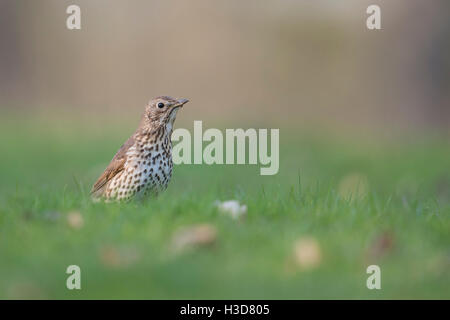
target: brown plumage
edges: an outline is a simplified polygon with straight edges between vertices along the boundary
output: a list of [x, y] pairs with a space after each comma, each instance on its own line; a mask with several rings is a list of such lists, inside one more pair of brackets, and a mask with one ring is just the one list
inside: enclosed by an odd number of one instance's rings
[[108, 200], [117, 200], [128, 199], [135, 196], [144, 196], [150, 193], [158, 193], [166, 188], [171, 178], [173, 165], [172, 158], [172, 147], [171, 136], [177, 112], [188, 100], [184, 99], [176, 99], [166, 96], [160, 96], [150, 101], [146, 107], [139, 126], [133, 135], [123, 144], [92, 188], [91, 193], [95, 198], [104, 198]]

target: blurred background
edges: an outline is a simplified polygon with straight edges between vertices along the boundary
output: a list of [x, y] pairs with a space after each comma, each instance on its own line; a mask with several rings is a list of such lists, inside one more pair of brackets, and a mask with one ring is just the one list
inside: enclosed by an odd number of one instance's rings
[[[387, 129], [448, 129], [450, 121], [450, 3], [445, 0], [422, 1], [418, 0], [380, 1], [303, 1], [293, 0], [271, 1], [138, 1], [64, 1], [58, 0], [24, 1], [1, 0], [0, 5], [0, 109], [27, 117], [38, 114], [64, 118], [73, 116], [94, 119], [110, 117], [136, 122], [148, 98], [160, 95], [186, 96], [192, 103], [177, 123], [182, 126], [191, 125], [193, 119], [203, 119], [210, 127], [220, 123], [228, 127], [265, 125], [271, 127], [308, 125], [325, 127], [332, 126], [358, 131], [364, 128]], [[66, 9], [71, 3], [81, 6], [82, 30], [66, 29]], [[381, 7], [381, 30], [370, 31], [366, 27], [366, 7], [375, 3]]]

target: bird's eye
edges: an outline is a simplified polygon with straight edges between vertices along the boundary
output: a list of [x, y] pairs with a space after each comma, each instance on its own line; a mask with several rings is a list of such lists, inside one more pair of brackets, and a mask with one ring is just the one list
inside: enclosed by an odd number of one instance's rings
[[157, 106], [159, 107], [157, 108], [163, 108], [164, 107], [164, 103], [160, 102], [160, 104], [159, 102]]

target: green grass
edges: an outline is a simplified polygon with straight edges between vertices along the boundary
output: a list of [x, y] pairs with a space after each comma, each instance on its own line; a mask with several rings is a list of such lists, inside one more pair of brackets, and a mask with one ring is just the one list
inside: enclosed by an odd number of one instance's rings
[[[277, 176], [259, 176], [259, 166], [225, 166], [189, 165], [176, 166], [173, 179], [166, 193], [157, 199], [136, 203], [108, 204], [91, 202], [88, 195], [91, 185], [131, 130], [91, 129], [75, 125], [48, 126], [52, 121], [29, 123], [3, 121], [1, 129], [0, 232], [0, 298], [55, 298], [59, 299], [100, 298], [175, 299], [254, 298], [269, 299], [361, 298], [365, 299], [450, 298], [450, 143], [437, 139], [412, 139], [395, 142], [349, 138], [281, 130], [280, 171]], [[215, 245], [175, 253], [171, 249], [172, 236], [178, 228], [207, 222], [218, 230]], [[322, 258], [319, 265], [308, 270], [300, 269], [293, 260], [294, 242], [303, 237], [313, 237], [319, 244]], [[248, 215], [241, 221], [236, 221], [216, 211], [214, 200], [237, 199], [248, 206]], [[81, 266], [82, 290], [67, 291], [65, 269], [72, 264]], [[381, 266], [382, 290], [368, 290], [366, 269], [371, 263]], [[356, 186], [349, 174], [367, 181], [362, 194], [347, 198], [342, 190], [345, 179], [350, 190]], [[71, 228], [67, 221], [67, 214], [74, 210], [81, 213], [85, 224], [79, 229]], [[376, 254], [371, 249], [384, 234], [389, 234], [393, 244]]]

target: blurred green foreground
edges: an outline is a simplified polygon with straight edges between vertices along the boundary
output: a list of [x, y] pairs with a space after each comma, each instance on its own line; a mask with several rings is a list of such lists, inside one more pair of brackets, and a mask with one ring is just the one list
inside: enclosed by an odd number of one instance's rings
[[[0, 169], [0, 299], [79, 299], [83, 298], [174, 299], [311, 299], [360, 298], [365, 299], [450, 298], [450, 142], [435, 138], [388, 140], [343, 138], [318, 132], [298, 132], [280, 129], [280, 172], [274, 176], [259, 176], [259, 166], [176, 165], [171, 185], [161, 197], [141, 203], [115, 204], [92, 203], [88, 196], [91, 185], [132, 130], [111, 128], [87, 129], [79, 125], [51, 126], [49, 121], [24, 122], [19, 119], [8, 121], [4, 117], [0, 131]], [[218, 211], [214, 202], [235, 199], [248, 206], [247, 215], [238, 221]], [[187, 233], [207, 229], [206, 239], [200, 240], [189, 247], [174, 248], [182, 228]], [[81, 267], [81, 290], [68, 290], [66, 268], [73, 264]], [[381, 267], [381, 290], [368, 290], [366, 268], [373, 264]]]

